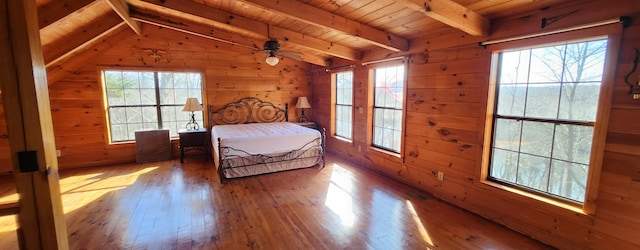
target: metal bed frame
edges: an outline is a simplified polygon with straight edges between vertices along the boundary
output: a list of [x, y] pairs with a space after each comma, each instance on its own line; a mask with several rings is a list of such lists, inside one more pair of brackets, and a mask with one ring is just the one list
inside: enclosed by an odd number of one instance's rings
[[[227, 180], [224, 173], [225, 169], [258, 165], [266, 165], [276, 163], [314, 158], [319, 157], [320, 162], [316, 164], [322, 168], [325, 166], [325, 157], [324, 159], [326, 130], [322, 128], [320, 137], [309, 142], [300, 148], [286, 153], [268, 154], [250, 154], [245, 151], [231, 147], [221, 147], [221, 137], [218, 138], [218, 173], [222, 184]], [[260, 123], [277, 122], [288, 121], [288, 103], [285, 103], [285, 109], [282, 109], [269, 102], [264, 102], [256, 97], [245, 97], [236, 102], [229, 103], [219, 109], [214, 110], [212, 105], [207, 105], [209, 125]], [[243, 165], [237, 165], [239, 161]]]

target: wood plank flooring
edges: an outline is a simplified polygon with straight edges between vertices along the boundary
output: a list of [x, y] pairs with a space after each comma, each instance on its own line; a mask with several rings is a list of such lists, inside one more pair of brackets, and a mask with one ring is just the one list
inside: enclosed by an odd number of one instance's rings
[[[201, 157], [189, 156], [182, 165], [176, 160], [155, 163], [115, 165], [102, 167], [67, 170], [61, 172], [61, 188], [71, 249], [550, 249], [546, 245], [436, 199], [427, 194], [366, 170], [328, 154], [326, 168], [311, 168], [230, 180], [227, 184], [220, 184], [210, 162], [203, 162]], [[0, 249], [17, 249], [13, 216], [0, 217]], [[0, 181], [0, 201], [10, 199], [6, 177]]]

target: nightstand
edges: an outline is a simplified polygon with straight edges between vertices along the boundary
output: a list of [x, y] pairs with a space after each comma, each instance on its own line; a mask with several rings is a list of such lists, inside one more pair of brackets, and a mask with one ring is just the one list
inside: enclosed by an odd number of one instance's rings
[[316, 126], [315, 122], [305, 122], [303, 123], [297, 122], [295, 123], [301, 126], [310, 128], [315, 129], [316, 127]]
[[207, 128], [202, 128], [195, 130], [189, 130], [183, 129], [178, 132], [180, 141], [179, 145], [180, 151], [180, 162], [183, 164], [184, 152], [193, 149], [199, 149], [203, 151], [205, 160], [209, 159], [208, 158], [208, 144]]

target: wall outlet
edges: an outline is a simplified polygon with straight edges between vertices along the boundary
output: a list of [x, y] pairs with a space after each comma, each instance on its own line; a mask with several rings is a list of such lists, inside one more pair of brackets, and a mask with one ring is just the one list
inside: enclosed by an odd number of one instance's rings
[[444, 173], [440, 171], [439, 170], [437, 174], [437, 178], [439, 181], [443, 181], [444, 179]]
[[358, 152], [362, 152], [361, 149], [361, 145], [358, 145], [357, 150], [358, 148]]
[[61, 150], [56, 150], [56, 153], [57, 157], [61, 157]]

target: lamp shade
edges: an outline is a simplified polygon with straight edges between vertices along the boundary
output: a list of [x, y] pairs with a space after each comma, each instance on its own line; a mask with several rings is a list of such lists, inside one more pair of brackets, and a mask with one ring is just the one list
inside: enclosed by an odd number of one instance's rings
[[310, 103], [308, 101], [307, 97], [298, 97], [298, 102], [297, 100], [296, 108], [311, 108]]
[[271, 52], [271, 55], [266, 58], [265, 61], [268, 65], [273, 66], [277, 65], [279, 63], [279, 59], [272, 53], [274, 52]]
[[197, 98], [187, 98], [187, 100], [184, 107], [182, 111], [192, 111], [190, 112], [197, 111], [202, 111], [203, 109], [202, 105], [199, 102]]

